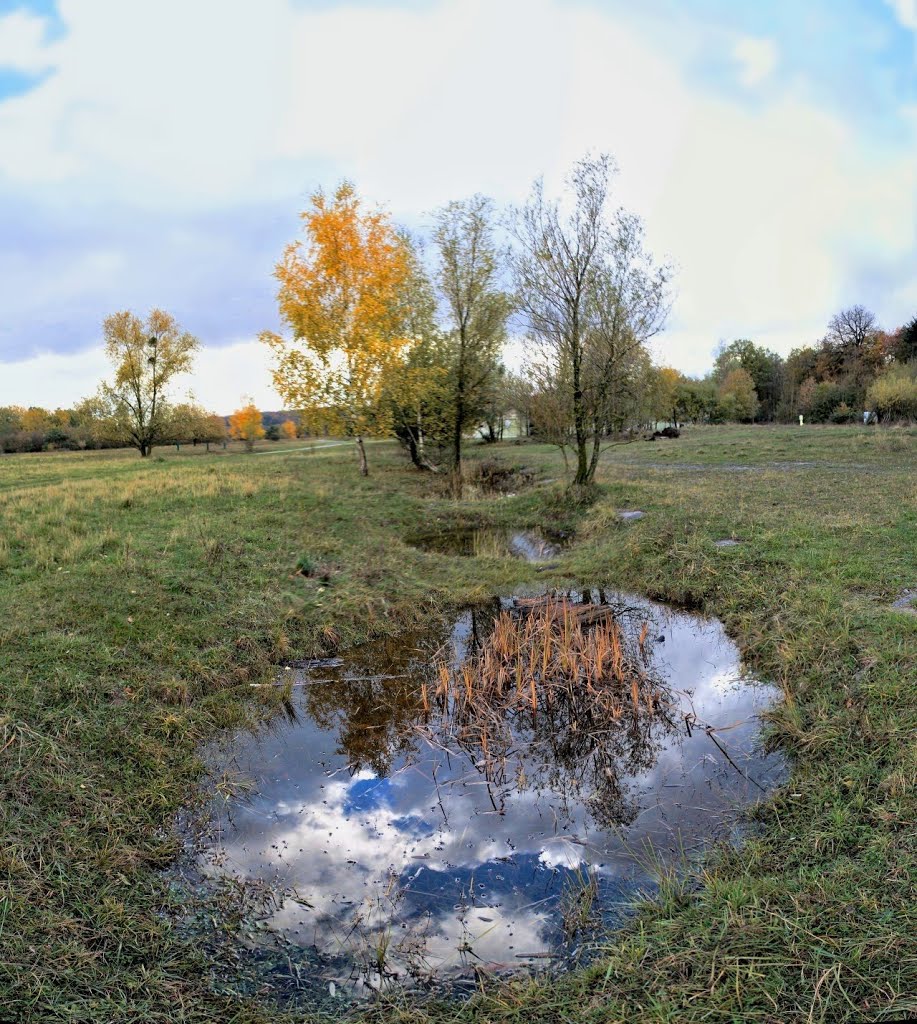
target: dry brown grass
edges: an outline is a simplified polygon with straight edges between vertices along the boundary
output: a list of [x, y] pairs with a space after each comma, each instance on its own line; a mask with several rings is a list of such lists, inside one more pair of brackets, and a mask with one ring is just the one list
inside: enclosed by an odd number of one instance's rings
[[436, 685], [430, 693], [424, 684], [421, 697], [425, 712], [450, 719], [443, 728], [463, 744], [477, 746], [487, 759], [503, 757], [513, 744], [513, 728], [520, 725], [536, 727], [541, 716], [563, 717], [565, 724], [574, 728], [611, 727], [625, 719], [635, 724], [658, 714], [672, 703], [670, 694], [649, 669], [646, 622], [638, 629], [628, 629], [611, 605], [582, 604], [549, 596], [543, 599], [518, 599], [513, 608], [501, 610], [480, 646], [457, 662], [443, 656], [438, 660]]

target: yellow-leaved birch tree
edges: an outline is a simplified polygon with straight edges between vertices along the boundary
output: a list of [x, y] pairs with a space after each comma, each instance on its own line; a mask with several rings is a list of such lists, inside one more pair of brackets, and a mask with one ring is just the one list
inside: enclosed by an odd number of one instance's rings
[[281, 320], [292, 333], [292, 340], [271, 332], [262, 332], [261, 339], [275, 351], [274, 385], [288, 408], [300, 409], [303, 426], [340, 432], [356, 441], [362, 475], [369, 474], [363, 437], [371, 433], [386, 433], [390, 428], [384, 404], [380, 400], [387, 377], [398, 365], [411, 337], [405, 329], [401, 295], [411, 273], [410, 254], [384, 211], [366, 209], [351, 183], [344, 181], [329, 198], [321, 190], [312, 195], [309, 208], [301, 215], [305, 239], [288, 245], [274, 272], [280, 284], [278, 299]]

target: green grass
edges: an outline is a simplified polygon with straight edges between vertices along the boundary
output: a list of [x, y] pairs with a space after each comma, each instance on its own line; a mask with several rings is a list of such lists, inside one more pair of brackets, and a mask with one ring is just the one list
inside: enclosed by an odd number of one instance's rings
[[[169, 895], [158, 873], [180, 848], [174, 816], [199, 797], [202, 744], [210, 735], [272, 713], [273, 688], [251, 688], [284, 656], [310, 656], [403, 628], [545, 573], [500, 559], [461, 559], [416, 551], [401, 540], [420, 525], [486, 522], [577, 526], [579, 543], [565, 553], [554, 579], [599, 580], [718, 614], [755, 669], [778, 682], [786, 697], [772, 715], [771, 733], [793, 760], [792, 781], [759, 810], [759, 837], [707, 866], [697, 886], [672, 878], [627, 932], [613, 937], [597, 965], [553, 982], [519, 981], [462, 1006], [387, 1004], [366, 1011], [370, 1018], [402, 1022], [719, 1021], [880, 1021], [917, 1013], [917, 618], [886, 607], [902, 588], [917, 585], [917, 434], [856, 428], [748, 428], [691, 429], [679, 440], [614, 448], [603, 461], [596, 501], [570, 508], [557, 484], [506, 499], [457, 503], [438, 493], [438, 481], [411, 471], [392, 445], [373, 445], [368, 480], [359, 479], [350, 447], [263, 456], [164, 450], [150, 461], [122, 452], [0, 457], [0, 815], [0, 1020], [54, 1022], [284, 1022], [304, 1019], [255, 1001], [233, 1000], [211, 992], [204, 955], [170, 926]], [[561, 459], [546, 447], [505, 445], [500, 454], [559, 478]], [[621, 523], [617, 508], [646, 510], [639, 522]], [[715, 539], [741, 539], [739, 547], [716, 549]]]

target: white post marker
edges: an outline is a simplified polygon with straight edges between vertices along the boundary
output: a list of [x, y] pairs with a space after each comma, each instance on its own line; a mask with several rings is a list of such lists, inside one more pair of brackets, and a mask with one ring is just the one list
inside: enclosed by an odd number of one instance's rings
[[801, 427], [804, 423], [804, 417], [801, 413], [799, 416], [799, 424]]

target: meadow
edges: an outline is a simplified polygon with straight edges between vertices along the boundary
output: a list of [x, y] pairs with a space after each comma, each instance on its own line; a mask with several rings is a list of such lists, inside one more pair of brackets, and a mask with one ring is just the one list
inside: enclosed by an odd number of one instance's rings
[[[205, 954], [172, 925], [175, 896], [161, 877], [182, 846], [176, 816], [199, 803], [206, 784], [201, 752], [208, 737], [276, 713], [278, 693], [268, 682], [280, 660], [332, 653], [371, 637], [399, 632], [520, 583], [602, 582], [719, 616], [751, 667], [780, 686], [784, 698], [770, 713], [769, 741], [785, 750], [793, 765], [790, 781], [757, 809], [755, 836], [739, 850], [724, 850], [689, 878], [672, 877], [591, 967], [550, 982], [520, 979], [460, 1005], [393, 998], [362, 1011], [366, 1019], [427, 1024], [649, 1021], [814, 1022], [895, 1020], [917, 1012], [917, 615], [889, 607], [904, 590], [917, 587], [917, 431], [874, 427], [689, 427], [680, 439], [615, 447], [602, 459], [595, 491], [573, 502], [562, 488], [562, 461], [554, 448], [532, 444], [471, 447], [470, 460], [496, 457], [537, 470], [538, 483], [512, 497], [453, 500], [437, 477], [415, 472], [391, 442], [369, 445], [370, 477], [360, 478], [351, 445], [303, 451], [301, 442], [259, 447], [256, 453], [162, 449], [144, 461], [131, 451], [0, 456], [0, 878], [0, 1020], [30, 1022], [293, 1022], [304, 1014], [214, 993]], [[577, 537], [549, 573], [503, 558], [457, 558], [413, 548], [404, 539], [419, 526], [488, 525], [565, 527]], [[642, 520], [623, 522], [620, 509], [642, 509]]]

